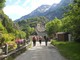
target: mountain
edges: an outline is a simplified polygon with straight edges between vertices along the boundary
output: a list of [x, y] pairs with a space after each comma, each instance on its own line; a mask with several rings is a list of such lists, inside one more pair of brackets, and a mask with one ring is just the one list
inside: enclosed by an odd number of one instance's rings
[[28, 19], [28, 18], [32, 18], [38, 16], [43, 16], [43, 13], [47, 11], [50, 7], [50, 5], [42, 5], [36, 9], [29, 14], [24, 16], [17, 20], [18, 21]]
[[59, 18], [59, 19], [63, 17], [63, 14], [67, 12], [68, 10], [66, 8], [69, 4], [73, 2], [73, 0], [60, 0], [62, 1], [58, 4], [53, 5], [55, 4], [53, 4], [48, 11], [46, 11], [44, 16], [51, 20], [55, 18], [55, 17]]
[[40, 16], [44, 16], [48, 18], [50, 20], [54, 19], [55, 17], [60, 18], [62, 18], [64, 13], [68, 11], [68, 10], [64, 8], [66, 7], [71, 3], [72, 3], [73, 0], [60, 0], [62, 1], [58, 4], [53, 4], [52, 6], [48, 5], [42, 5], [33, 11], [29, 14], [21, 17], [22, 18], [15, 20], [17, 21], [26, 20], [26, 19], [35, 17]]

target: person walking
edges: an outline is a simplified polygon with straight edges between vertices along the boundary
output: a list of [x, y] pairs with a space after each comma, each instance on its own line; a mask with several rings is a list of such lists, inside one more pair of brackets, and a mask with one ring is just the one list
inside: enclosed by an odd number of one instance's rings
[[39, 40], [40, 46], [42, 41], [42, 36], [39, 36]]
[[32, 40], [33, 42], [33, 46], [36, 46], [36, 36], [33, 36]]
[[45, 44], [47, 47], [48, 38], [49, 37], [44, 36]]

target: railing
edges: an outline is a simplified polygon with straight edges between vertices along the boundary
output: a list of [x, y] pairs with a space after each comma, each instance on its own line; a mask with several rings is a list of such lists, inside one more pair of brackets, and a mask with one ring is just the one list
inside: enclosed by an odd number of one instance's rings
[[[28, 48], [31, 44], [30, 40], [27, 40], [26, 44], [25, 45], [18, 48], [8, 53], [4, 54], [0, 56], [0, 60], [3, 60], [7, 57], [13, 54], [14, 54], [19, 51], [25, 48], [28, 49]], [[7, 50], [7, 52], [8, 52], [8, 51]]]

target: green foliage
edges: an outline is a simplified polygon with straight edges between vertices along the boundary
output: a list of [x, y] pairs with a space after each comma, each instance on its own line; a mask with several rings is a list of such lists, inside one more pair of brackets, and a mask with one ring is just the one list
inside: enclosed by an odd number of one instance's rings
[[1, 22], [0, 23], [0, 31], [4, 31], [5, 29]]
[[3, 17], [4, 19], [2, 21], [3, 26], [5, 27], [8, 32], [9, 33], [14, 32], [14, 22], [13, 24], [12, 20], [9, 19], [7, 15], [4, 15]]
[[7, 34], [2, 34], [2, 39], [0, 40], [3, 40], [2, 45], [6, 43], [8, 44], [8, 47], [9, 51], [10, 51], [17, 48], [17, 44], [15, 42], [15, 35], [11, 33]]
[[6, 42], [4, 43], [12, 41], [14, 38], [15, 40], [15, 38], [14, 34], [8, 33], [10, 34], [2, 34], [2, 38], [4, 38], [4, 42]]
[[41, 17], [37, 17], [26, 19], [28, 20], [23, 20], [18, 22], [18, 23], [20, 27], [24, 28], [21, 26], [26, 26], [24, 25], [28, 26], [27, 25], [31, 27], [34, 27], [38, 24], [36, 23], [42, 22], [44, 24], [49, 21], [48, 19], [42, 16]]
[[67, 17], [65, 17], [61, 20], [62, 22], [62, 31], [67, 32], [72, 32], [73, 25], [71, 25], [71, 19], [68, 15]]
[[26, 27], [21, 30], [24, 31], [26, 34], [26, 38], [27, 38], [34, 32], [34, 28], [29, 26], [24, 26]]
[[2, 10], [2, 9], [4, 6], [4, 4], [5, 0], [0, 0], [0, 47], [4, 45], [6, 42], [8, 44], [9, 48], [8, 47], [9, 51], [10, 51], [17, 48], [17, 44], [15, 42], [16, 37], [17, 38], [22, 38], [20, 39], [24, 38], [22, 39], [26, 38], [26, 33], [20, 30], [18, 26], [16, 25], [18, 24], [16, 24], [5, 14], [4, 13]]
[[65, 20], [65, 23], [63, 23], [63, 28], [65, 28], [62, 30], [70, 32], [70, 34], [71, 32], [74, 38], [74, 40], [78, 41], [79, 43], [80, 41], [80, 0], [74, 0], [74, 3], [70, 6], [71, 8], [69, 12], [65, 14], [67, 15], [61, 20], [64, 22]]
[[2, 35], [2, 36], [0, 40], [0, 45], [3, 45], [5, 43], [11, 42], [11, 41], [15, 39], [15, 38], [14, 34], [11, 33], [7, 34], [9, 33], [5, 33], [3, 34]]
[[80, 44], [79, 43], [71, 42], [61, 42], [54, 40], [53, 41], [52, 39], [51, 44], [55, 45], [63, 56], [64, 56], [69, 60], [80, 60], [80, 47], [79, 49]]
[[57, 32], [61, 31], [61, 28], [62, 24], [61, 20], [60, 20], [56, 18], [55, 19], [51, 21], [46, 24], [46, 30], [49, 35], [55, 34]]
[[5, 0], [0, 0], [0, 9], [2, 9], [5, 5]]
[[17, 37], [14, 38], [21, 38], [19, 39], [26, 38], [26, 33], [20, 30], [16, 30], [15, 32], [15, 36]]
[[18, 28], [17, 24], [13, 23], [13, 21], [6, 15], [4, 13], [1, 9], [0, 12], [0, 46], [4, 45], [6, 42], [8, 44], [9, 48], [8, 47], [9, 51], [10, 51], [17, 48], [17, 44], [15, 43], [15, 39], [18, 38], [22, 39], [23, 37], [23, 39], [26, 38], [26, 33], [18, 29]]

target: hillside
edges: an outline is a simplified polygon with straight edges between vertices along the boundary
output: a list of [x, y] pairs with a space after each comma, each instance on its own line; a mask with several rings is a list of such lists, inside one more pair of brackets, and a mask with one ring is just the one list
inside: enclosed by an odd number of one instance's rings
[[43, 17], [37, 17], [24, 20], [18, 22], [18, 23], [22, 30], [23, 29], [27, 26], [34, 27], [38, 26], [37, 25], [37, 23], [41, 23], [44, 24], [49, 21], [47, 18], [42, 16]]
[[45, 15], [43, 16], [45, 16], [49, 19], [51, 20], [55, 18], [56, 17], [60, 19], [61, 18], [62, 18], [64, 13], [68, 12], [68, 9], [65, 8], [71, 3], [72, 3], [73, 0], [61, 0], [61, 2], [59, 4], [55, 5], [53, 4], [49, 10], [45, 12]]
[[[10, 51], [17, 48], [17, 45], [15, 41], [18, 37], [19, 38], [21, 39], [26, 37], [26, 33], [20, 30], [18, 25], [11, 20], [3, 11], [1, 8], [3, 6], [0, 6], [0, 50], [1, 48], [3, 50], [1, 47], [5, 45], [6, 44], [8, 44], [9, 51]], [[1, 1], [3, 2], [0, 2], [1, 3], [3, 3], [4, 0]], [[11, 47], [10, 44], [14, 45]], [[0, 54], [3, 53], [2, 51]], [[23, 37], [22, 35], [23, 33]]]

